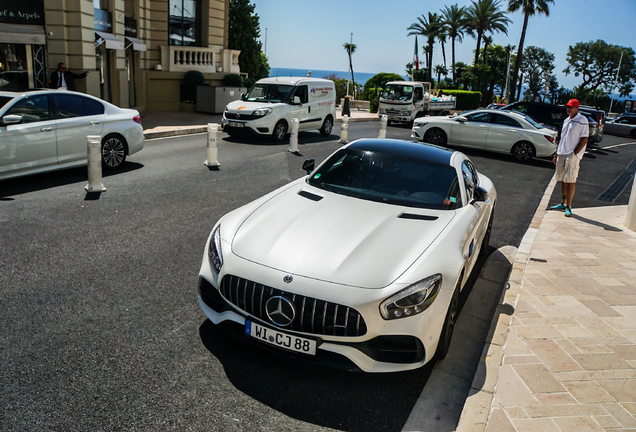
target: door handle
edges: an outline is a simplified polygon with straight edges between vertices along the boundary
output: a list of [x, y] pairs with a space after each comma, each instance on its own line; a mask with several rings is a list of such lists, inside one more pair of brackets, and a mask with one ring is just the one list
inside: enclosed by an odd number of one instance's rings
[[513, 129], [509, 129], [511, 130], [508, 130], [508, 132], [516, 133], [517, 131]]
[[90, 122], [91, 125], [95, 125], [100, 124], [100, 121], [96, 120], [94, 120]]
[[488, 126], [484, 125], [478, 125], [482, 128], [486, 128]]
[[312, 112], [311, 111], [311, 106], [308, 106], [308, 113]]
[[48, 132], [53, 130], [53, 128], [51, 127], [45, 127], [40, 129], [42, 130], [40, 131], [44, 132]]

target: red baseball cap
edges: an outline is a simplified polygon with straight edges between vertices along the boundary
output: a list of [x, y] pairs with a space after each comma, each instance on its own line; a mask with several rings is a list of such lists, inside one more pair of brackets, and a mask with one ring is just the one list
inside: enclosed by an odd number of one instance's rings
[[570, 99], [566, 105], [567, 106], [577, 108], [579, 108], [580, 105], [578, 100], [576, 99]]

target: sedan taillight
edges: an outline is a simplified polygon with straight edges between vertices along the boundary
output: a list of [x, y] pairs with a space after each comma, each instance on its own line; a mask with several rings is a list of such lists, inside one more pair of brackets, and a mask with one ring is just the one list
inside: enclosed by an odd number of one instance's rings
[[544, 136], [549, 142], [554, 143], [555, 141], [553, 137], [552, 136], [548, 136], [544, 135]]
[[138, 116], [134, 116], [132, 120], [137, 123], [141, 125], [141, 119], [140, 115], [136, 115]]

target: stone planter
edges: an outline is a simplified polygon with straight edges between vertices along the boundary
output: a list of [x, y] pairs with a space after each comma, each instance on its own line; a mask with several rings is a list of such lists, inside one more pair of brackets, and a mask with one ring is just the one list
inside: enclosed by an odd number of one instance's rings
[[240, 99], [240, 95], [247, 92], [247, 87], [233, 87], [211, 86], [198, 86], [196, 96], [196, 111], [203, 113], [219, 114], [223, 112], [228, 103]]

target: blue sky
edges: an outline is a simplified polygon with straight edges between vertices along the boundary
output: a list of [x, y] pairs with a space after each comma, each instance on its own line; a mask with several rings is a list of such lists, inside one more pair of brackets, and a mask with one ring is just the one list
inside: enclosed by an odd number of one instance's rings
[[[344, 71], [348, 70], [348, 56], [342, 45], [350, 40], [352, 32], [357, 49], [353, 57], [354, 71], [373, 73], [386, 72], [405, 74], [405, 65], [413, 60], [414, 36], [408, 37], [407, 27], [417, 21], [417, 17], [430, 12], [438, 12], [446, 5], [469, 6], [470, 0], [443, 1], [439, 0], [403, 0], [394, 2], [375, 0], [324, 0], [320, 1], [294, 0], [252, 0], [260, 19], [261, 29], [261, 40], [264, 44], [267, 29], [266, 53], [271, 67], [298, 68]], [[530, 18], [525, 44], [539, 46], [555, 55], [555, 72], [560, 85], [569, 88], [580, 84], [582, 80], [572, 75], [566, 76], [561, 72], [567, 66], [566, 57], [569, 45], [600, 39], [612, 44], [636, 48], [636, 0], [554, 0], [549, 17], [535, 15]], [[493, 33], [494, 44], [518, 46], [524, 17], [520, 11], [507, 15], [512, 21], [508, 28], [508, 34]], [[456, 60], [471, 64], [477, 40], [467, 35], [456, 47]], [[443, 63], [440, 44], [435, 44], [433, 66]], [[425, 40], [419, 36], [420, 61], [425, 60], [421, 50]], [[447, 46], [447, 63], [450, 67], [450, 42]], [[504, 0], [502, 6], [507, 7], [508, 1]]]

